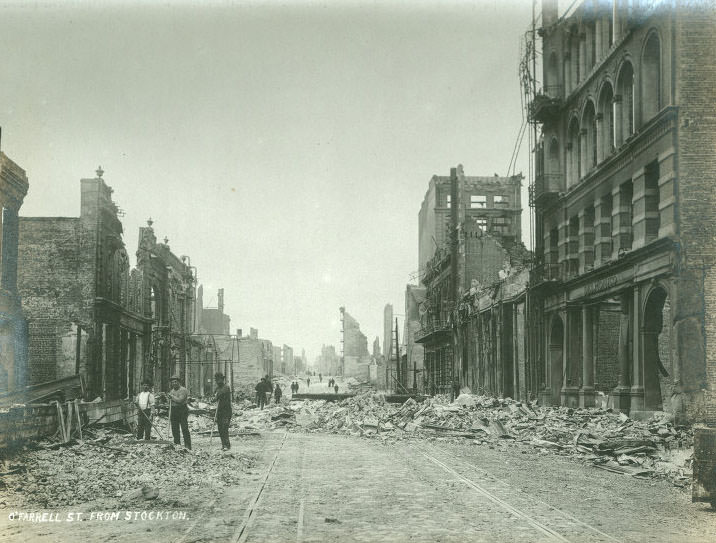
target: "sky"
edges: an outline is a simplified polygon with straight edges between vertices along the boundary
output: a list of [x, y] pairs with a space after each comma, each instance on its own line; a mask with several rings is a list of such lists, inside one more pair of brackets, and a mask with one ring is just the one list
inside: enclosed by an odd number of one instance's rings
[[[123, 215], [124, 242], [134, 260], [139, 230], [151, 216], [158, 239], [167, 238], [175, 255], [188, 255], [204, 288], [205, 305], [216, 306], [216, 289], [225, 288], [225, 310], [232, 318], [232, 329], [256, 327], [261, 337], [305, 351], [312, 362], [323, 344], [340, 345], [340, 305], [359, 321], [369, 343], [382, 334], [383, 307], [389, 302], [402, 315], [406, 283], [417, 282], [418, 211], [432, 175], [449, 175], [450, 168], [462, 163], [466, 175], [506, 175], [523, 119], [519, 77], [520, 41], [531, 23], [531, 1], [480, 1], [286, 2], [11, 2], [0, 0], [0, 121], [3, 151], [26, 171], [31, 186], [21, 211], [21, 216], [79, 216], [80, 179], [92, 177], [100, 164]], [[524, 138], [515, 169], [528, 175], [528, 137]], [[523, 232], [529, 232], [526, 187], [523, 194]]]

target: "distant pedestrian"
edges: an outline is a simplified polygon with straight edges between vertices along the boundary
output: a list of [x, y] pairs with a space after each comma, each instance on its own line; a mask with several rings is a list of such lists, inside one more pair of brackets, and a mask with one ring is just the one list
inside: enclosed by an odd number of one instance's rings
[[143, 436], [145, 440], [150, 440], [151, 434], [151, 423], [155, 402], [154, 394], [150, 390], [150, 384], [147, 380], [142, 383], [142, 390], [136, 397], [135, 402], [139, 411], [138, 415], [137, 434], [137, 439], [140, 440]]
[[228, 432], [232, 414], [231, 395], [230, 388], [224, 383], [224, 376], [221, 372], [214, 375], [217, 388], [215, 393], [217, 403], [216, 418], [218, 430], [222, 445], [222, 450], [226, 450], [231, 449]]
[[338, 393], [339, 388], [338, 384], [335, 384], [334, 387], [334, 393]]
[[179, 378], [176, 374], [171, 377], [171, 388], [168, 394], [169, 396], [171, 415], [170, 419], [172, 432], [175, 446], [181, 444], [180, 437], [180, 429], [184, 439], [184, 444], [187, 449], [191, 450], [191, 439], [188, 426], [188, 390], [180, 384]]
[[310, 385], [311, 381], [309, 376], [307, 379], [307, 388], [310, 388]]
[[278, 383], [276, 383], [274, 393], [275, 403], [279, 405], [282, 395], [282, 391]]
[[323, 374], [319, 373], [319, 383], [322, 383], [322, 375]]
[[300, 386], [297, 380], [295, 383], [295, 393], [298, 393], [299, 391]]

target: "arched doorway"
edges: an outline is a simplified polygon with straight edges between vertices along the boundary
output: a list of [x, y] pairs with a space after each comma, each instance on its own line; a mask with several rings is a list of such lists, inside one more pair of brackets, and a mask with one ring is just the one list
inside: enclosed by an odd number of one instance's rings
[[663, 287], [659, 286], [649, 293], [644, 309], [643, 351], [644, 355], [644, 405], [647, 410], [661, 410], [668, 406], [673, 389], [673, 374], [670, 350], [670, 305], [667, 292]]
[[564, 329], [562, 320], [559, 316], [555, 315], [552, 320], [549, 342], [550, 385], [551, 395], [553, 405], [560, 405], [560, 395], [563, 383], [563, 351]]

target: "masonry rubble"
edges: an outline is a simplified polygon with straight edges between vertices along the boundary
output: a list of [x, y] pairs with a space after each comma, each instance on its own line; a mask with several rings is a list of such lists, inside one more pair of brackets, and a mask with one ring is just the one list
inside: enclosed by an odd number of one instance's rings
[[[0, 480], [3, 495], [0, 499], [0, 506], [5, 507], [30, 503], [44, 507], [61, 507], [100, 500], [106, 505], [110, 502], [126, 505], [154, 499], [154, 504], [162, 504], [161, 487], [194, 489], [200, 486], [226, 487], [238, 484], [254, 462], [252, 457], [231, 453], [239, 461], [228, 463], [224, 457], [201, 449], [190, 452], [166, 442], [149, 444], [135, 440], [134, 436], [100, 428], [86, 433], [88, 439], [58, 448], [47, 439], [36, 447], [23, 451], [21, 465], [17, 460], [5, 459], [0, 465], [2, 472], [14, 471]], [[167, 427], [160, 431], [166, 436], [171, 434]]]
[[388, 440], [396, 439], [467, 440], [474, 445], [498, 446], [527, 445], [540, 454], [553, 454], [572, 457], [606, 470], [641, 477], [666, 478], [677, 486], [685, 487], [690, 483], [693, 434], [690, 427], [674, 425], [672, 416], [667, 413], [656, 413], [649, 420], [639, 421], [610, 409], [588, 408], [545, 407], [504, 398], [462, 394], [451, 404], [447, 396], [435, 396], [420, 403], [411, 398], [401, 405], [389, 404], [381, 394], [367, 393], [339, 402], [313, 401], [293, 402], [267, 410], [251, 422], [258, 428], [263, 423], [268, 429], [284, 428], [299, 432], [329, 432]]

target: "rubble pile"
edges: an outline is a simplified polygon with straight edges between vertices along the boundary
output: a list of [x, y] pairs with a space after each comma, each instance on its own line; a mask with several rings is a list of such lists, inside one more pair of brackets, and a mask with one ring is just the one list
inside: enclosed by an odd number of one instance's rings
[[157, 498], [156, 488], [171, 488], [190, 489], [202, 486], [219, 487], [240, 484], [243, 473], [251, 468], [254, 462], [253, 458], [232, 453], [234, 461], [228, 463], [226, 458], [203, 450], [190, 451], [164, 443], [149, 444], [136, 442], [132, 437], [118, 435], [109, 431], [97, 430], [97, 439], [64, 447], [44, 446], [37, 450], [23, 452], [22, 469], [2, 478], [4, 506], [11, 506], [13, 502], [28, 503], [44, 507], [62, 507], [96, 500], [115, 499], [126, 502], [139, 498], [148, 499]]
[[420, 404], [411, 398], [401, 405], [388, 404], [380, 394], [365, 393], [340, 402], [308, 401], [272, 414], [272, 427], [282, 426], [308, 432], [325, 431], [335, 433], [394, 439], [438, 437], [442, 439], [463, 440], [467, 437], [473, 444], [489, 444], [516, 442], [529, 445], [540, 452], [574, 457], [600, 468], [639, 477], [666, 477], [679, 487], [690, 484], [693, 435], [690, 427], [675, 426], [667, 413], [657, 414], [647, 421], [638, 421], [609, 409], [595, 408], [539, 407], [508, 399], [462, 394], [451, 404], [446, 396], [432, 397]]

